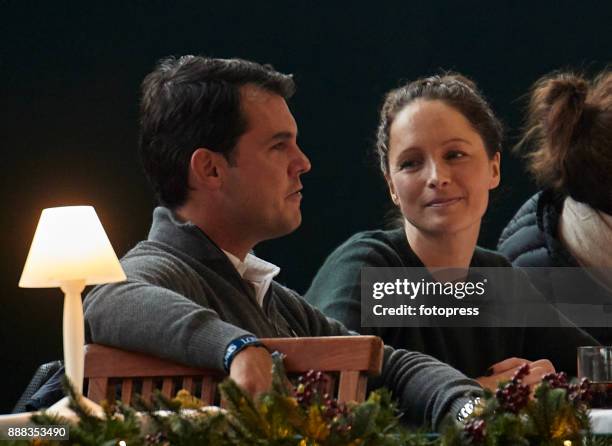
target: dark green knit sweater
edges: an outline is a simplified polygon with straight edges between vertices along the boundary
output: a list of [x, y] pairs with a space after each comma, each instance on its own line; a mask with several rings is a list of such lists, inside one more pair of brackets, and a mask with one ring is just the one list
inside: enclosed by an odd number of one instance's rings
[[[434, 327], [405, 327], [383, 328], [361, 327], [361, 303], [360, 276], [362, 267], [423, 267], [424, 265], [409, 246], [403, 228], [389, 231], [367, 231], [356, 234], [336, 249], [327, 259], [317, 274], [305, 296], [308, 301], [323, 311], [326, 315], [342, 322], [349, 328], [364, 334], [379, 335], [387, 345], [423, 352], [450, 364], [471, 377], [483, 376], [492, 364], [510, 357], [521, 357], [529, 360], [550, 359], [558, 370], [563, 370], [573, 375], [576, 370], [576, 347], [582, 345], [598, 345], [595, 340], [578, 328], [544, 328]], [[511, 267], [509, 262], [502, 255], [477, 247], [470, 265], [474, 267]]]

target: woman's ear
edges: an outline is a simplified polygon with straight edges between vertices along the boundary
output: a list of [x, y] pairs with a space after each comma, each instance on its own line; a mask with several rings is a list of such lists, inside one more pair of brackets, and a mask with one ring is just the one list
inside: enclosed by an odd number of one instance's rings
[[384, 176], [387, 184], [390, 195], [391, 198], [394, 204], [399, 207], [399, 199], [395, 191], [395, 189], [391, 179], [388, 174], [385, 174]]
[[500, 175], [500, 164], [501, 154], [498, 150], [490, 161], [491, 176], [489, 186], [489, 190], [494, 189], [499, 186], [501, 178]]

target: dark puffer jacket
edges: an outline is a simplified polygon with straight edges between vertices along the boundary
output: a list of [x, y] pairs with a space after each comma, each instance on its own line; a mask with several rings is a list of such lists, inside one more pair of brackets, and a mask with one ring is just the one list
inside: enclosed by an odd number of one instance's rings
[[[545, 190], [537, 193], [525, 202], [505, 228], [502, 233], [498, 243], [498, 251], [505, 255], [515, 266], [524, 267], [579, 267], [578, 262], [565, 247], [557, 236], [560, 217], [563, 206], [564, 198], [550, 190]], [[541, 274], [533, 274], [534, 270], [531, 270], [531, 276], [534, 284], [547, 298], [551, 302], [563, 302], [564, 298], [559, 295], [559, 290], [578, 289], [577, 283], [561, 285], [551, 278]], [[589, 290], [597, 290], [589, 295], [589, 303], [596, 302], [602, 304], [602, 311], [609, 313], [612, 309], [612, 293], [585, 274], [581, 279], [583, 285], [587, 284]], [[612, 327], [584, 327], [584, 329], [605, 345], [612, 343]], [[566, 314], [571, 320], [573, 315]]]

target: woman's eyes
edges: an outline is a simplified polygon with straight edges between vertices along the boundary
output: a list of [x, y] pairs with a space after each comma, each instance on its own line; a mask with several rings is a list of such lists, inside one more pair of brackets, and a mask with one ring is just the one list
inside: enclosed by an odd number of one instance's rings
[[462, 151], [456, 150], [452, 150], [454, 151], [450, 151], [445, 155], [445, 159], [457, 159], [462, 158], [466, 156], [466, 153]]
[[402, 170], [409, 169], [414, 169], [420, 165], [421, 161], [417, 160], [406, 160], [401, 162], [399, 166], [401, 171]]
[[[399, 170], [415, 170], [419, 168], [424, 162], [422, 159], [407, 159], [399, 163]], [[444, 154], [444, 159], [450, 161], [462, 159], [466, 157], [467, 153], [461, 150], [452, 150]]]

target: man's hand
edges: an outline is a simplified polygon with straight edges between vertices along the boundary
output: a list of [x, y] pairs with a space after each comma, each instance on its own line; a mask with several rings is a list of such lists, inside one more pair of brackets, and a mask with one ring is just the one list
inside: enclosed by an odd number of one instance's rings
[[245, 348], [234, 357], [231, 363], [229, 376], [246, 392], [254, 398], [260, 394], [270, 389], [272, 382], [272, 361], [271, 356], [266, 348], [258, 346], [251, 346]]
[[491, 375], [477, 378], [475, 379], [483, 388], [487, 388], [494, 392], [497, 388], [498, 381], [507, 381], [511, 379], [516, 372], [523, 364], [527, 363], [530, 368], [529, 374], [523, 378], [522, 383], [529, 386], [532, 391], [534, 387], [541, 382], [543, 376], [549, 373], [554, 373], [555, 369], [553, 365], [549, 360], [545, 359], [538, 360], [533, 362], [522, 358], [510, 358], [495, 364], [490, 367]]

